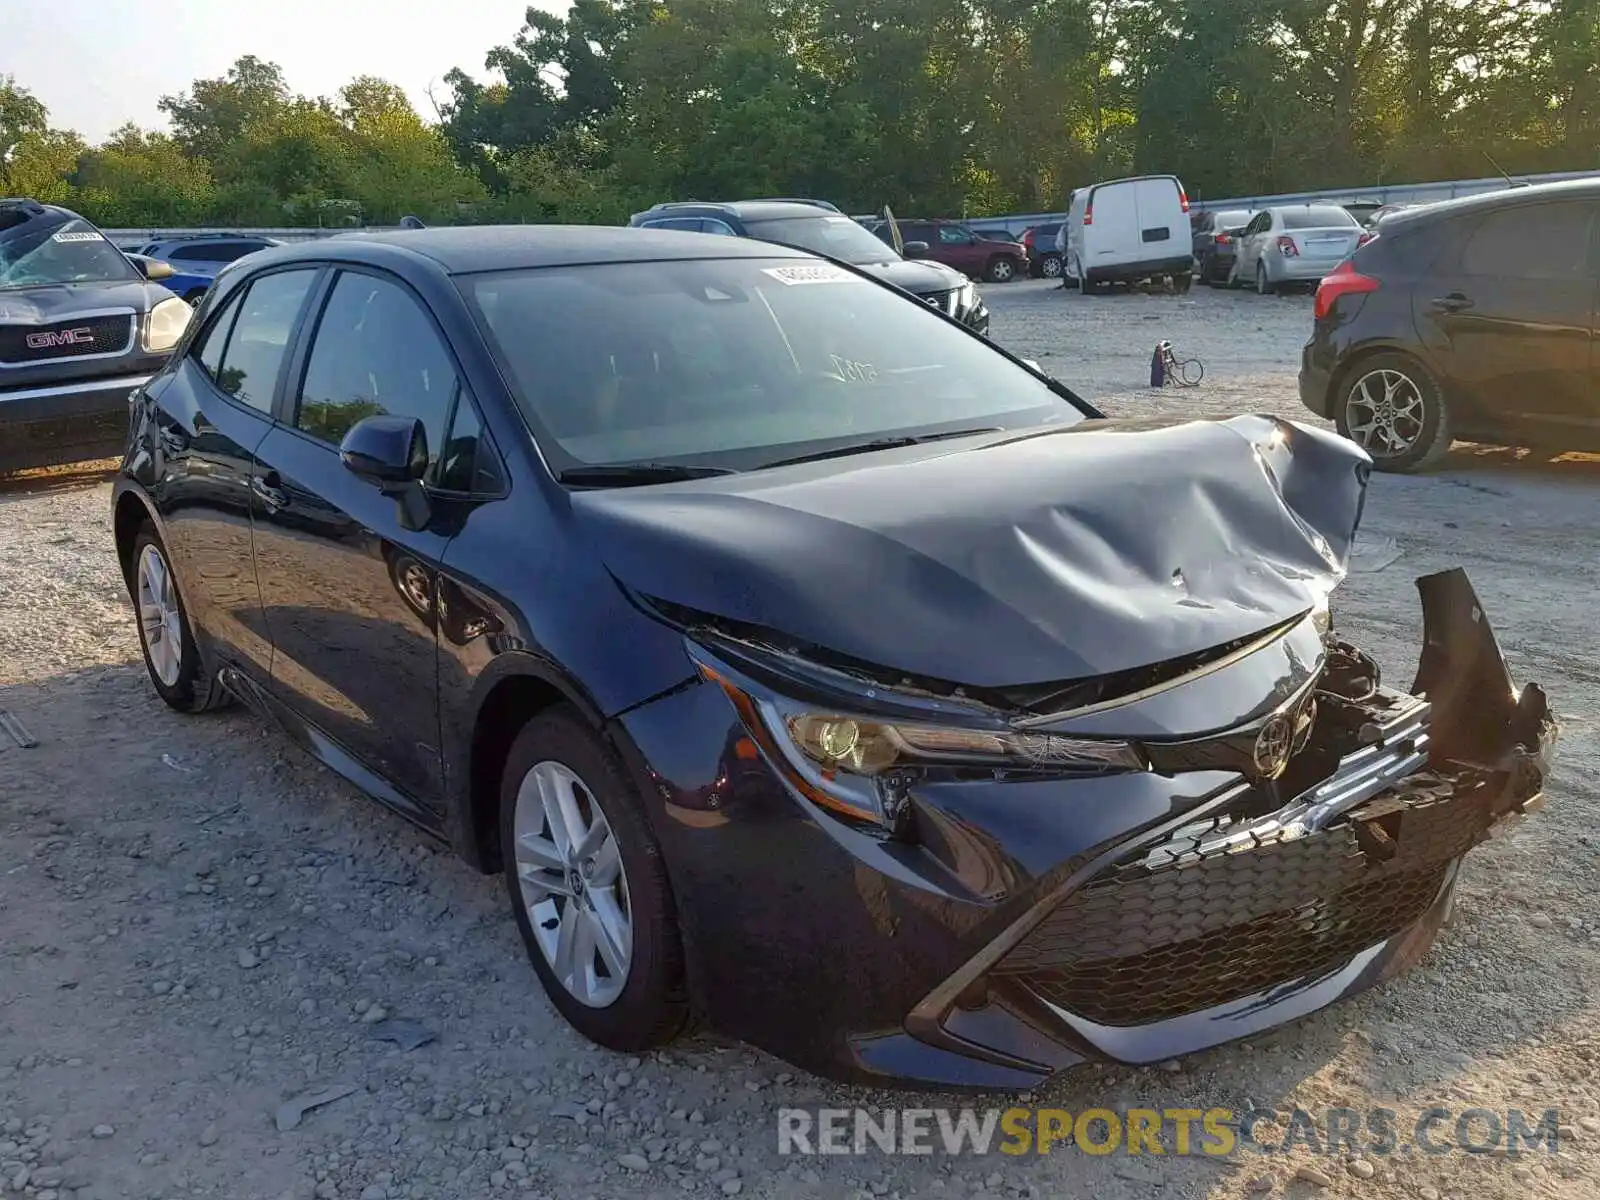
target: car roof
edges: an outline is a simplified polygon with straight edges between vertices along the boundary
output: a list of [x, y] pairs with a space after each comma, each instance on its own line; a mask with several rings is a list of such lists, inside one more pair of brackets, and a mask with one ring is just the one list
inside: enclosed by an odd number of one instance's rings
[[1488, 211], [1551, 199], [1600, 199], [1600, 177], [1523, 186], [1515, 186], [1471, 196], [1415, 205], [1386, 215], [1384, 219], [1384, 229], [1392, 234], [1410, 228], [1463, 215]]
[[434, 228], [371, 232], [280, 246], [252, 255], [252, 263], [279, 264], [293, 261], [338, 259], [383, 265], [411, 255], [429, 259], [450, 274], [547, 267], [670, 260], [749, 258], [810, 258], [816, 256], [775, 244], [735, 238], [709, 238], [702, 233], [604, 226], [506, 225]]
[[657, 206], [646, 212], [664, 217], [691, 215], [732, 215], [740, 219], [753, 221], [826, 217], [843, 215], [836, 210], [824, 208], [820, 205], [800, 200], [748, 200], [728, 202], [674, 202]]

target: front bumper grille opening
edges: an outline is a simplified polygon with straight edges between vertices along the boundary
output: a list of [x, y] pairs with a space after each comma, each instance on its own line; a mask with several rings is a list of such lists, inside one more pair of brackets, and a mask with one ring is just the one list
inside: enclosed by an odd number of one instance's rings
[[[1426, 912], [1444, 883], [1447, 868], [1440, 867], [1393, 878], [1379, 879], [1344, 890], [1333, 897], [1187, 939], [1171, 941], [1136, 954], [1079, 961], [1067, 966], [1038, 968], [1025, 974], [1022, 981], [1040, 997], [1099, 1024], [1114, 1026], [1140, 1025], [1178, 1017], [1260, 992], [1286, 982], [1315, 978], [1339, 967], [1353, 955], [1414, 923]], [[1160, 931], [1182, 938], [1183, 921], [1174, 914]]]
[[1437, 897], [1454, 862], [1482, 838], [1494, 822], [1496, 789], [1489, 779], [1422, 771], [1322, 830], [1298, 834], [1230, 816], [1195, 824], [1108, 867], [1069, 895], [996, 965], [994, 973], [1009, 975], [1058, 1007], [1100, 1024], [1130, 1027], [1181, 1016], [1333, 970], [1352, 956], [1416, 924]]

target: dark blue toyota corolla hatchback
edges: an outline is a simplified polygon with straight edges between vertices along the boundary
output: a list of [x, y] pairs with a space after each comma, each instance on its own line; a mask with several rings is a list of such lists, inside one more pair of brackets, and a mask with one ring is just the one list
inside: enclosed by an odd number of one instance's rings
[[1461, 858], [1498, 823], [1538, 804], [1556, 729], [1538, 686], [1515, 687], [1463, 574], [1419, 580], [1426, 638], [1416, 682], [1396, 690], [1332, 622], [1328, 597], [1346, 569], [1371, 462], [1352, 442], [1268, 417], [1117, 423], [935, 309], [845, 265], [765, 243], [690, 233], [529, 227], [411, 231], [272, 248], [224, 271], [167, 368], [134, 395], [128, 451], [114, 494], [114, 530], [156, 692], [184, 712], [242, 699], [340, 773], [507, 883], [511, 906], [545, 991], [571, 1024], [604, 1046], [635, 1051], [670, 1039], [692, 1015], [834, 1077], [1020, 1089], [1084, 1058], [1144, 1063], [1250, 1034], [1321, 1007], [1415, 962], [1447, 912]]

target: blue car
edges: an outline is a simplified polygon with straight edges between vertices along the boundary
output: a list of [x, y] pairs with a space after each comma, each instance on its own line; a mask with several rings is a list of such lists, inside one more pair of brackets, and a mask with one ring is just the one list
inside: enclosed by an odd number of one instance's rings
[[[194, 307], [198, 307], [212, 282], [212, 276], [191, 271], [173, 268], [173, 274], [160, 276], [162, 284]], [[149, 265], [165, 261], [143, 254], [124, 252], [139, 270], [151, 279]]]
[[222, 268], [246, 255], [282, 244], [275, 239], [257, 235], [211, 234], [178, 235], [132, 247], [134, 253], [169, 263], [180, 276], [168, 282], [169, 288], [194, 305], [198, 304]]

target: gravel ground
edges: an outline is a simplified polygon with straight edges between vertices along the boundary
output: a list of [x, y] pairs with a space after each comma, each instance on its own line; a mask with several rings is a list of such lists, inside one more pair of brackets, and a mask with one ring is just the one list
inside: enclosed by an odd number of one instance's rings
[[[1430, 477], [1374, 480], [1358, 568], [1336, 599], [1336, 618], [1401, 678], [1413, 666], [1420, 627], [1412, 576], [1458, 563], [1468, 568], [1519, 677], [1542, 681], [1565, 720], [1564, 750], [1546, 812], [1471, 856], [1454, 922], [1420, 969], [1343, 1006], [1272, 1034], [1149, 1071], [1087, 1068], [1056, 1080], [1033, 1100], [1063, 1107], [1389, 1107], [1408, 1119], [1424, 1107], [1559, 1110], [1568, 1132], [1559, 1154], [1410, 1156], [1093, 1157], [1067, 1150], [1044, 1157], [779, 1157], [774, 1116], [780, 1107], [949, 1104], [827, 1085], [742, 1046], [700, 1036], [643, 1059], [613, 1056], [583, 1043], [554, 1016], [525, 961], [498, 882], [478, 876], [239, 711], [193, 720], [169, 714], [148, 687], [110, 545], [106, 483], [53, 475], [0, 497], [0, 705], [24, 721], [40, 745], [0, 748], [0, 1190], [46, 1200], [179, 1197], [300, 1198], [801, 1196], [1090, 1197], [1124, 1200], [1142, 1196], [1593, 1197], [1600, 1193], [1600, 1040], [1596, 1034], [1600, 677], [1589, 603], [1596, 584], [1599, 467], [1585, 459], [1529, 466], [1494, 448], [1460, 448]], [[1292, 377], [1310, 301], [1232, 293], [1084, 298], [1039, 281], [989, 289], [997, 338], [1121, 413], [1272, 411], [1302, 419]], [[1150, 348], [1163, 336], [1207, 364], [1201, 388], [1144, 391]], [[280, 1133], [272, 1114], [283, 1100], [340, 1083], [354, 1089]], [[421, 1022], [438, 1040], [409, 1051], [375, 1037], [399, 1017]]]

